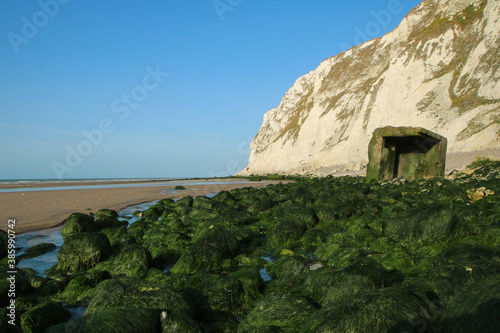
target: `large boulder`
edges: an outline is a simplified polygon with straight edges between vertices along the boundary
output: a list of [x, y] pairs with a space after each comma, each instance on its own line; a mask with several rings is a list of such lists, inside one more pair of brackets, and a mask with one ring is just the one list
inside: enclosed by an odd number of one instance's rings
[[239, 241], [231, 232], [217, 227], [213, 227], [206, 230], [204, 234], [187, 249], [171, 270], [172, 273], [184, 274], [188, 274], [200, 271], [216, 271], [221, 269], [224, 260], [233, 258], [237, 255], [239, 247]]
[[442, 239], [449, 240], [457, 236], [465, 234], [467, 227], [465, 221], [456, 214], [450, 207], [438, 204], [422, 210], [421, 205], [402, 213], [395, 217], [384, 222], [383, 227], [383, 231], [385, 236], [394, 238], [398, 240], [420, 244], [420, 242], [430, 242]]
[[92, 232], [97, 230], [97, 227], [92, 216], [81, 213], [73, 213], [67, 218], [61, 231], [62, 236], [65, 238], [72, 235], [81, 233], [86, 232]]
[[229, 317], [241, 314], [244, 309], [248, 307], [247, 301], [250, 300], [244, 286], [239, 280], [229, 277], [216, 274], [197, 273], [189, 278], [186, 282], [184, 292], [192, 301], [200, 315], [204, 320], [212, 322], [220, 320], [225, 320]]
[[149, 251], [145, 248], [140, 245], [130, 245], [126, 247], [114, 258], [111, 272], [113, 276], [123, 274], [128, 276], [132, 276], [140, 278], [144, 278], [146, 277], [151, 264], [151, 255]]
[[328, 304], [310, 316], [300, 332], [365, 332], [369, 333], [388, 332], [435, 332], [439, 313], [437, 305], [426, 299], [425, 294], [416, 294], [415, 292], [398, 288], [387, 288], [360, 293], [339, 299]]
[[96, 224], [98, 228], [102, 228], [115, 227], [120, 225], [120, 223], [118, 219], [118, 214], [116, 211], [108, 209], [101, 209], [95, 214], [94, 219]]
[[57, 303], [53, 302], [45, 302], [34, 307], [29, 310], [21, 315], [21, 321], [22, 331], [29, 333], [42, 332], [51, 326], [67, 321], [71, 317], [71, 313], [61, 305]]
[[360, 258], [352, 264], [340, 270], [329, 267], [323, 267], [311, 273], [306, 279], [304, 283], [305, 290], [319, 303], [323, 306], [333, 301], [364, 291], [374, 290], [382, 287], [386, 271], [378, 262], [370, 258]]
[[430, 275], [435, 278], [444, 278], [448, 280], [455, 292], [487, 276], [500, 274], [500, 251], [496, 251], [491, 249], [475, 245], [467, 244], [456, 244], [439, 253], [434, 259], [430, 268]]
[[67, 237], [58, 254], [58, 266], [60, 270], [71, 272], [82, 270], [86, 270], [93, 267], [98, 263], [107, 259], [111, 253], [111, 245], [106, 235], [99, 233], [82, 233]]
[[161, 315], [159, 310], [153, 310], [144, 308], [136, 308], [132, 309], [126, 308], [105, 308], [91, 314], [86, 314], [77, 320], [61, 324], [51, 327], [44, 332], [49, 333], [89, 332], [102, 333], [119, 333], [128, 332], [141, 333], [160, 332], [161, 326]]
[[445, 309], [439, 328], [439, 333], [455, 333], [478, 332], [500, 332], [500, 319], [498, 315], [500, 307], [500, 275], [494, 275], [479, 281], [463, 289], [451, 302]]
[[35, 245], [26, 250], [23, 254], [19, 255], [18, 258], [19, 260], [24, 259], [28, 259], [37, 257], [44, 254], [52, 251], [56, 249], [56, 245], [52, 243], [41, 243], [36, 245]]
[[318, 310], [315, 306], [305, 298], [300, 296], [279, 294], [271, 294], [266, 296], [256, 304], [254, 308], [249, 313], [239, 327], [238, 332], [246, 333], [255, 332], [295, 332]]
[[122, 276], [106, 280], [99, 283], [95, 290], [94, 296], [88, 306], [85, 315], [99, 312], [104, 309], [109, 308], [152, 309], [164, 311], [183, 310], [190, 314], [192, 313], [192, 307], [186, 298], [180, 293], [169, 287], [138, 279], [139, 278]]

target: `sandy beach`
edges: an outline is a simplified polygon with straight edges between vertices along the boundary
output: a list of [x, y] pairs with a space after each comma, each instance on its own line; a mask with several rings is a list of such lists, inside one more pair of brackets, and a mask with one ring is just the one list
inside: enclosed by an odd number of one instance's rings
[[[15, 233], [19, 233], [50, 228], [62, 224], [67, 217], [73, 212], [92, 213], [104, 208], [119, 210], [132, 205], [167, 198], [178, 198], [188, 195], [194, 196], [205, 195], [222, 191], [245, 187], [261, 187], [279, 181], [266, 181], [243, 183], [237, 183], [238, 179], [229, 179], [225, 180], [200, 180], [182, 181], [186, 190], [173, 191], [179, 181], [165, 182], [164, 186], [147, 184], [143, 187], [97, 188], [66, 190], [28, 191], [0, 193], [0, 210], [2, 214], [0, 229], [7, 230], [8, 219], [16, 219]], [[47, 187], [60, 185], [60, 183], [45, 183], [42, 185], [38, 184], [37, 187], [42, 186]], [[33, 187], [26, 183], [25, 188]], [[173, 193], [160, 193], [166, 190]], [[207, 184], [215, 181], [219, 184]], [[71, 182], [70, 186], [77, 186]], [[99, 181], [99, 185], [104, 184]], [[247, 181], [243, 179], [238, 181]], [[192, 183], [197, 185], [188, 185]], [[89, 185], [88, 181], [85, 185]]]

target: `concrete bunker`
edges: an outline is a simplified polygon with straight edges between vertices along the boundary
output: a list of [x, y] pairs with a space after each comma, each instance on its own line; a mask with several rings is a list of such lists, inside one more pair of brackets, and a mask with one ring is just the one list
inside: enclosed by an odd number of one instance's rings
[[420, 127], [393, 127], [389, 126], [376, 129], [369, 144], [369, 162], [367, 168], [367, 181], [374, 179], [381, 181], [401, 177], [411, 180], [444, 176], [446, 159], [447, 139], [440, 135]]

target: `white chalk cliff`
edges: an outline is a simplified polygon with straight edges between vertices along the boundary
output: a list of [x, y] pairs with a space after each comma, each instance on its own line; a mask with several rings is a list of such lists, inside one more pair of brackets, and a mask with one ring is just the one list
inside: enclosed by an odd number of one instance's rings
[[385, 126], [410, 126], [423, 127], [448, 138], [448, 152], [461, 152], [500, 148], [500, 0], [425, 0], [407, 15], [396, 29], [382, 37], [370, 41], [323, 61], [317, 69], [299, 78], [283, 98], [279, 106], [267, 112], [259, 132], [252, 141], [249, 165], [239, 175], [279, 173], [308, 173], [323, 168], [342, 166], [355, 170], [363, 168], [368, 162], [368, 144], [374, 129]]

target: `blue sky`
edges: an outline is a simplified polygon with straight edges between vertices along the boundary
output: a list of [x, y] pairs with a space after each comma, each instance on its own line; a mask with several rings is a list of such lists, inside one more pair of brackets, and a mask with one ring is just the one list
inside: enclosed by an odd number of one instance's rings
[[248, 163], [249, 143], [259, 130], [265, 112], [279, 104], [282, 97], [298, 77], [314, 69], [325, 59], [343, 51], [349, 46], [380, 36], [392, 30], [419, 1], [413, 0], [304, 1], [300, 0], [116, 0], [110, 1], [84, 0], [51, 0], [29, 1], [5, 0], [0, 3], [0, 179], [64, 178], [189, 177], [224, 176], [242, 170]]

